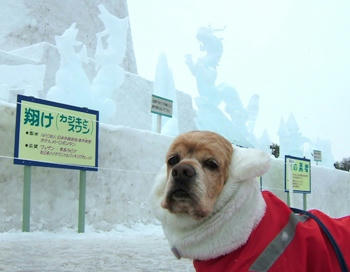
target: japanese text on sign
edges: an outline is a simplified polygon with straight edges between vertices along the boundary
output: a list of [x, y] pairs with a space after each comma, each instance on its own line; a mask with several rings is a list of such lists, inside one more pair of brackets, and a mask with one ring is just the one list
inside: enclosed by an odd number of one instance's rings
[[322, 161], [322, 152], [318, 150], [313, 150], [313, 154], [314, 160], [318, 162], [318, 161]]
[[172, 117], [172, 113], [173, 101], [168, 99], [164, 98], [154, 95], [152, 95], [152, 101], [151, 112], [156, 114], [163, 115], [168, 117]]
[[50, 113], [45, 113], [44, 111], [40, 112], [40, 110], [29, 108], [31, 107], [25, 107], [24, 112], [24, 125], [28, 124], [28, 125], [36, 127], [50, 128], [54, 119], [57, 118], [59, 123], [66, 123], [69, 131], [78, 133], [87, 134], [90, 132], [89, 121], [76, 116], [60, 114], [58, 113], [56, 117], [54, 117], [53, 113], [49, 112]]
[[310, 160], [306, 159], [289, 156], [285, 156], [285, 191], [289, 191], [289, 185], [290, 183], [289, 178], [292, 177], [292, 184], [294, 192], [311, 193], [311, 165]]
[[44, 163], [61, 165], [57, 167], [78, 168], [81, 166], [92, 167], [97, 167], [97, 160], [98, 112], [90, 110], [56, 103], [39, 99], [19, 95], [18, 100], [16, 124], [15, 163], [24, 164], [50, 166], [56, 167], [55, 165], [46, 165]]

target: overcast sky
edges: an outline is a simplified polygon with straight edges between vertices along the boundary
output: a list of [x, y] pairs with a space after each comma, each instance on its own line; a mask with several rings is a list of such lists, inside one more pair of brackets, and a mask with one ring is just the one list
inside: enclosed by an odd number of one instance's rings
[[302, 134], [311, 139], [319, 138], [331, 140], [334, 157], [337, 161], [350, 155], [350, 1], [346, 0], [328, 1], [304, 0], [255, 0], [215, 0], [128, 0], [129, 12], [138, 72], [143, 77], [153, 81], [158, 57], [161, 53], [165, 53], [173, 73], [176, 88], [192, 95], [197, 95], [195, 80], [185, 64], [185, 54], [192, 54], [196, 60], [200, 53], [196, 33], [199, 27], [210, 25], [215, 28], [226, 28], [217, 35], [223, 38], [224, 52], [218, 69], [217, 85], [223, 82], [236, 88], [244, 105], [248, 103], [250, 97], [254, 94], [260, 95], [260, 109], [256, 127], [256, 136], [259, 137], [266, 128], [272, 141], [278, 142], [277, 133], [281, 117], [287, 118], [293, 112]]

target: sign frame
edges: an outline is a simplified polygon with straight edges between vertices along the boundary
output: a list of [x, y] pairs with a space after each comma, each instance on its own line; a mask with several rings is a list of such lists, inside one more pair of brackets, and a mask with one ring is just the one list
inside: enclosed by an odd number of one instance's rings
[[320, 150], [313, 150], [313, 157], [315, 162], [321, 162], [322, 160], [322, 151]]
[[[288, 175], [287, 168], [287, 162], [289, 159], [294, 160], [300, 161], [307, 162], [309, 166], [308, 168], [309, 173], [309, 177], [308, 184], [309, 190], [302, 190], [294, 189], [293, 187], [293, 193], [298, 193], [311, 194], [311, 160], [309, 159], [303, 158], [287, 155], [285, 155], [284, 172], [284, 186], [285, 192], [291, 193], [289, 192], [291, 192], [287, 187], [287, 173]], [[290, 174], [293, 176], [293, 173]], [[293, 183], [293, 180], [292, 181]]]
[[[99, 131], [99, 112], [91, 109], [60, 103], [22, 95], [17, 95], [16, 121], [15, 135], [14, 152], [14, 164], [18, 164], [23, 165], [32, 166], [51, 167], [56, 168], [71, 169], [93, 171], [98, 171], [98, 153]], [[91, 114], [96, 116], [94, 138], [95, 136], [95, 159], [94, 166], [75, 164], [66, 164], [47, 161], [42, 161], [23, 158], [18, 157], [20, 150], [20, 139], [21, 121], [22, 101], [25, 101], [51, 107], [61, 108], [65, 110]]]
[[[173, 108], [173, 100], [172, 100], [152, 94], [151, 107], [151, 113], [157, 114], [162, 116], [166, 116], [167, 117], [172, 118]], [[167, 114], [160, 110], [155, 110], [153, 106], [153, 100], [154, 98], [159, 100], [165, 102], [171, 103], [171, 114]]]

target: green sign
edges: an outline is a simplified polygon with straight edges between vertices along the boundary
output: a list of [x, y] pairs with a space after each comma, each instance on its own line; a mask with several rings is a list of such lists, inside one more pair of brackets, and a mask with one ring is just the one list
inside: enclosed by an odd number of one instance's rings
[[290, 188], [290, 184], [292, 184], [294, 192], [301, 193], [311, 193], [311, 165], [310, 160], [304, 158], [300, 158], [291, 156], [285, 156], [285, 192], [289, 192]]
[[98, 112], [93, 110], [57, 103], [35, 98], [18, 95], [17, 101], [15, 151], [15, 158], [14, 163], [19, 164], [68, 168], [87, 170], [97, 170], [98, 158]]
[[152, 95], [152, 101], [151, 108], [151, 112], [156, 114], [165, 116], [171, 118], [172, 116], [173, 101], [156, 95]]
[[322, 161], [322, 151], [318, 150], [313, 150], [313, 154], [314, 160], [315, 161], [317, 162]]

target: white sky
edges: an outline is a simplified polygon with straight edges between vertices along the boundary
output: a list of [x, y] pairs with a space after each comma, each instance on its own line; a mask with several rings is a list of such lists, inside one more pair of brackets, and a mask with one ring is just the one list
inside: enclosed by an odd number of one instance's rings
[[195, 79], [186, 66], [184, 55], [191, 54], [196, 58], [200, 55], [199, 44], [195, 36], [199, 27], [210, 25], [215, 28], [227, 28], [218, 34], [223, 40], [224, 51], [218, 70], [217, 84], [223, 82], [236, 88], [244, 105], [248, 103], [250, 97], [255, 93], [260, 96], [260, 109], [256, 127], [256, 136], [259, 137], [266, 128], [272, 140], [278, 142], [277, 133], [281, 117], [287, 118], [293, 112], [302, 134], [311, 139], [319, 138], [331, 140], [334, 158], [339, 161], [344, 157], [350, 157], [350, 5], [348, 0], [325, 1], [281, 0], [214, 0], [128, 0], [129, 12], [135, 52], [139, 75], [153, 81], [159, 54], [165, 53], [173, 73], [176, 88], [193, 95], [197, 93]]

